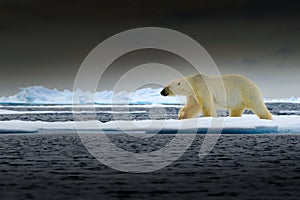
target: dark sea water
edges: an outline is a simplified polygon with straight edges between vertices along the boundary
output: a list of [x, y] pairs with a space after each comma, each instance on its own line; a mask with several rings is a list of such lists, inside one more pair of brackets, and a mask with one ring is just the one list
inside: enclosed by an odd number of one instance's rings
[[[299, 199], [300, 193], [300, 135], [222, 135], [217, 144], [209, 155], [202, 159], [198, 157], [199, 147], [204, 137], [203, 135], [198, 135], [193, 144], [180, 159], [164, 169], [150, 173], [138, 174], [119, 172], [102, 164], [91, 156], [84, 147], [76, 134], [56, 133], [39, 133], [41, 134], [18, 135], [0, 135], [1, 147], [0, 166], [1, 177], [0, 192], [1, 199], [295, 199]], [[130, 148], [131, 144], [127, 143], [125, 135], [115, 134], [110, 136], [115, 142], [122, 138], [122, 145], [126, 148]], [[173, 135], [161, 135], [167, 139]], [[140, 147], [134, 146], [133, 151]]]
[[[226, 134], [222, 135], [210, 153], [205, 158], [199, 158], [198, 154], [205, 135], [201, 134], [197, 135], [189, 149], [177, 160], [170, 165], [157, 171], [139, 174], [122, 172], [112, 169], [98, 161], [86, 150], [79, 137], [74, 131], [42, 131], [32, 134], [0, 134], [0, 199], [6, 200], [11, 199], [120, 199], [209, 199], [215, 200], [222, 199], [291, 199], [300, 200], [300, 134]], [[127, 135], [110, 133], [106, 136], [116, 145], [128, 151], [135, 152], [144, 152], [163, 146], [175, 136], [171, 134], [165, 135], [159, 135], [145, 139], [141, 142], [139, 138], [131, 137]], [[161, 108], [130, 108], [131, 114], [121, 113], [115, 115], [105, 111], [112, 111], [111, 108], [97, 108], [99, 120], [104, 121], [109, 121], [117, 117], [124, 120], [156, 118], [176, 118], [179, 107], [163, 109], [167, 114], [162, 115]], [[66, 121], [72, 120], [72, 113], [33, 114], [2, 115], [0, 120], [9, 120], [16, 119], [21, 120]], [[300, 110], [299, 104], [274, 104], [267, 104], [273, 114], [296, 114]], [[71, 108], [37, 108], [9, 106], [5, 106], [5, 110], [26, 111], [71, 111]], [[182, 137], [192, 137], [187, 134]], [[135, 111], [144, 111], [135, 113]]]

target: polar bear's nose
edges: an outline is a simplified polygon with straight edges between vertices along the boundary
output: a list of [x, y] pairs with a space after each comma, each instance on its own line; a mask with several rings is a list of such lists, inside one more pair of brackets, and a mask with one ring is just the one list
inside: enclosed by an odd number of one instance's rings
[[170, 94], [168, 93], [166, 88], [165, 88], [159, 93], [163, 96], [168, 96]]

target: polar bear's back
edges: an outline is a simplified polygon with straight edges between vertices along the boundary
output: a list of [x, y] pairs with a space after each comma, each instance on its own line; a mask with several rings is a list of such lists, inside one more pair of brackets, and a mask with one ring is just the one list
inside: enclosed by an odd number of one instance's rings
[[227, 106], [225, 107], [233, 108], [237, 106], [241, 106], [242, 105], [246, 107], [249, 107], [253, 102], [254, 101], [262, 100], [262, 96], [259, 90], [255, 84], [255, 83], [246, 77], [238, 74], [230, 74], [226, 75], [223, 75], [222, 78], [224, 85], [226, 93]]

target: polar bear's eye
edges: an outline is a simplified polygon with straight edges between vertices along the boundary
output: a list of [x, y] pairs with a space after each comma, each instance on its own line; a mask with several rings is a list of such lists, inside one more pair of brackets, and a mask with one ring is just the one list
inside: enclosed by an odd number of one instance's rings
[[179, 86], [181, 83], [182, 82], [178, 82], [177, 85]]

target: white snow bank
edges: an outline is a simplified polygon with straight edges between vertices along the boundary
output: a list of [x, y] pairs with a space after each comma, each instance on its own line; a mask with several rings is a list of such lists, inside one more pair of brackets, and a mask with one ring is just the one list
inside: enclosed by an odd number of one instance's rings
[[[95, 131], [126, 132], [135, 132], [158, 133], [175, 133], [178, 131], [181, 133], [192, 133], [190, 132], [206, 133], [208, 128], [209, 128], [213, 118], [195, 118], [197, 119], [179, 120], [153, 120], [131, 121], [111, 121], [106, 123], [102, 123], [98, 121], [85, 121], [77, 122], [78, 128], [84, 130]], [[247, 134], [256, 133], [300, 133], [300, 116], [274, 116], [274, 120], [260, 120], [254, 115], [243, 115], [243, 117], [232, 118], [228, 117], [222, 118], [216, 118], [218, 121], [224, 119], [223, 129], [222, 133], [249, 133]], [[75, 130], [76, 128], [75, 122], [53, 122], [31, 121], [22, 121], [14, 120], [12, 121], [0, 121], [0, 132], [4, 133], [29, 132], [36, 132], [40, 130]], [[91, 123], [98, 123], [98, 128], [92, 128]]]
[[[74, 103], [79, 104], [95, 104], [93, 103], [102, 104], [167, 104], [175, 104], [184, 103], [184, 98], [182, 97], [179, 98], [175, 97], [164, 97], [160, 95], [161, 88], [157, 89], [147, 88], [137, 90], [133, 92], [122, 91], [117, 93], [110, 91], [99, 91], [94, 94], [90, 92], [86, 91], [78, 90], [74, 91], [66, 90], [61, 91], [56, 89], [48, 89], [42, 86], [29, 86], [31, 87], [20, 88], [20, 92], [12, 96], [0, 98], [0, 103], [14, 103], [37, 104], [73, 104], [73, 94], [74, 96]], [[276, 99], [265, 99], [266, 102], [281, 102], [300, 103], [300, 97], [290, 97], [292, 98]]]
[[3, 114], [1, 115], [6, 114], [20, 114], [20, 112], [18, 111], [10, 110], [0, 109], [0, 114]]

